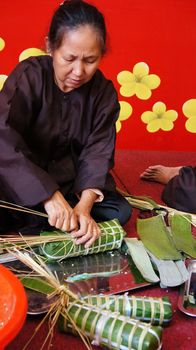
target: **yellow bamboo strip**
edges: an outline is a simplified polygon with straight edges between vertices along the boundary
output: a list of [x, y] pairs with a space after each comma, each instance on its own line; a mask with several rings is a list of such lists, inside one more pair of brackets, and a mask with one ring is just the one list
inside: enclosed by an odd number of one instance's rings
[[164, 303], [162, 299], [160, 301], [160, 305], [159, 303], [160, 307], [160, 319], [159, 324], [161, 325], [163, 323], [164, 319]]
[[135, 331], [136, 332], [139, 322], [139, 320], [137, 320], [133, 326], [129, 335], [128, 340], [128, 349], [132, 349], [132, 342]]
[[102, 312], [102, 309], [99, 309], [101, 310], [97, 311], [96, 315], [91, 325], [90, 332], [90, 338], [92, 339], [96, 333], [95, 328], [96, 330], [97, 323], [100, 316]]
[[121, 327], [119, 329], [117, 336], [117, 349], [120, 349], [121, 348], [121, 344], [123, 329], [126, 324], [126, 317], [122, 322]]
[[154, 322], [155, 318], [155, 305], [153, 301], [153, 298], [150, 297], [149, 299], [151, 307], [151, 319], [152, 321], [150, 322]]
[[[142, 350], [143, 346], [144, 340], [148, 332], [148, 327], [144, 328], [143, 327], [141, 334], [139, 338], [138, 349], [138, 350]], [[150, 324], [149, 327], [150, 329]]]
[[114, 328], [115, 326], [116, 320], [115, 317], [112, 321], [109, 331], [108, 338], [108, 342], [109, 348], [112, 348], [112, 337]]
[[133, 309], [132, 313], [132, 317], [135, 318], [137, 314], [137, 302], [135, 297], [133, 295], [132, 297], [132, 311]]

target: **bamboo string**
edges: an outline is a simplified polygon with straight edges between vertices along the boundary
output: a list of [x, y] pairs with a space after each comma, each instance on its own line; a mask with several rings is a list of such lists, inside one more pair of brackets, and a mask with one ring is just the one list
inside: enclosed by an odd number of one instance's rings
[[[48, 252], [47, 248], [47, 244], [48, 242], [46, 241], [41, 248], [43, 253], [48, 259], [61, 261], [61, 260], [66, 258], [67, 256], [72, 257], [81, 255], [85, 255], [95, 253], [102, 252], [109, 249], [112, 250], [115, 248], [120, 248], [124, 234], [124, 232], [120, 226], [116, 226], [117, 230], [119, 231], [115, 233], [114, 228], [116, 227], [110, 227], [114, 229], [112, 233], [106, 232], [107, 228], [102, 228], [100, 223], [101, 230], [101, 234], [99, 237], [93, 245], [87, 249], [85, 249], [83, 245], [77, 245], [73, 243], [73, 244], [74, 245], [70, 246], [69, 254], [66, 250], [66, 244], [70, 243], [68, 242], [64, 242], [64, 246], [59, 247], [59, 251], [56, 251], [54, 255], [52, 255]], [[113, 223], [116, 220], [112, 220]], [[106, 238], [106, 243], [105, 241]]]
[[155, 304], [153, 302], [153, 298], [150, 298], [151, 311], [151, 315], [152, 323], [155, 319], [156, 315], [155, 308]]
[[83, 331], [85, 331], [85, 328], [87, 321], [88, 318], [91, 313], [91, 312], [90, 308], [89, 311], [88, 309], [82, 320], [81, 326]]
[[[142, 350], [144, 341], [147, 334], [148, 334], [149, 330], [147, 327], [145, 329], [144, 327], [139, 338], [138, 350]], [[151, 326], [152, 325], [149, 325], [149, 329]]]
[[[161, 298], [146, 297], [142, 297], [128, 296], [126, 293], [122, 295], [96, 295], [92, 296], [90, 295], [83, 297], [84, 301], [91, 305], [101, 307], [102, 309], [109, 310], [113, 312], [120, 312], [122, 315], [139, 319], [139, 320], [151, 322], [149, 323], [153, 324], [157, 324], [157, 323], [161, 325], [170, 321], [171, 317], [171, 304], [165, 300]], [[168, 310], [169, 314], [167, 316], [167, 308], [165, 312], [164, 306], [168, 306]], [[118, 300], [118, 303], [115, 301]], [[142, 312], [142, 314], [139, 313]]]
[[0, 207], [12, 210], [14, 210], [28, 213], [29, 214], [36, 215], [48, 218], [48, 215], [44, 213], [37, 211], [34, 210], [23, 206], [17, 205], [13, 203], [1, 200], [0, 201]]
[[[90, 332], [90, 338], [92, 339], [94, 336], [96, 339], [96, 332], [95, 330], [97, 325], [98, 319], [99, 319], [102, 312], [102, 310], [100, 309], [95, 316], [91, 325]], [[97, 345], [97, 343], [95, 339], [94, 343]]]
[[131, 300], [129, 298], [127, 293], [126, 292], [123, 296], [122, 303], [123, 301], [124, 309], [124, 313], [122, 313], [126, 316], [130, 317], [132, 314], [132, 307]]
[[109, 348], [112, 348], [112, 339], [113, 331], [116, 321], [116, 319], [114, 318], [110, 326], [110, 331], [108, 337], [108, 342]]
[[[105, 328], [105, 325], [108, 319], [106, 315], [107, 315], [106, 312], [107, 311], [103, 312], [100, 316], [96, 325], [95, 332], [96, 343], [97, 345], [101, 345], [101, 341], [103, 340], [103, 332]], [[112, 330], [110, 327], [109, 332], [113, 331]]]
[[[123, 329], [126, 324], [126, 320], [125, 318], [122, 322], [120, 329], [119, 327], [119, 332], [117, 334], [117, 338], [116, 340], [117, 344], [117, 348], [120, 349], [121, 347], [121, 342], [123, 331]], [[115, 323], [114, 326], [115, 328]]]
[[3, 235], [0, 235], [0, 242], [5, 243], [5, 249], [6, 247], [6, 243], [8, 247], [9, 246], [20, 244], [20, 246], [23, 250], [24, 249], [28, 247], [42, 244], [46, 243], [50, 243], [60, 241], [69, 241], [68, 243], [73, 240], [74, 242], [74, 239], [69, 235], [64, 234], [58, 235], [53, 235], [51, 231], [51, 235], [45, 236], [25, 236], [25, 240], [22, 238], [17, 236], [17, 235], [9, 237], [8, 236], [9, 242], [7, 241], [7, 237]]
[[145, 315], [146, 307], [144, 299], [141, 300], [142, 304], [142, 319], [144, 319]]
[[135, 296], [133, 296], [132, 299], [132, 316], [135, 318], [137, 314], [137, 302]]
[[128, 349], [132, 349], [132, 342], [134, 335], [134, 334], [136, 331], [138, 327], [139, 321], [138, 319], [133, 326], [130, 333], [129, 332], [128, 343]]
[[164, 319], [164, 304], [163, 300], [161, 300], [160, 305], [160, 319], [159, 324], [161, 325], [163, 323]]

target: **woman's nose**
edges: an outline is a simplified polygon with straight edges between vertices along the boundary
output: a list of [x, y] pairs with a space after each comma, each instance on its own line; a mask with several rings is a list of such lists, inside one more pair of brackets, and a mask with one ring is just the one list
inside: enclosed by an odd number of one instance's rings
[[84, 71], [84, 66], [83, 62], [79, 61], [76, 61], [74, 65], [73, 70], [74, 74], [79, 77], [80, 76], [82, 76]]

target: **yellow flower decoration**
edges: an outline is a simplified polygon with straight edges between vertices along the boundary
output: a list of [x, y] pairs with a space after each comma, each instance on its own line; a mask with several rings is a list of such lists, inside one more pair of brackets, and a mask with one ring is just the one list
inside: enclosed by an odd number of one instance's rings
[[0, 51], [2, 51], [3, 50], [5, 46], [5, 42], [3, 38], [0, 37]]
[[128, 119], [131, 115], [133, 110], [131, 105], [128, 102], [122, 101], [118, 103], [120, 103], [120, 112], [119, 117], [116, 123], [116, 128], [117, 132], [119, 132], [121, 128], [121, 122]]
[[130, 97], [131, 96], [136, 95], [139, 99], [146, 100], [150, 98], [152, 93], [151, 91], [152, 89], [156, 89], [160, 84], [161, 80], [160, 79], [157, 75], [153, 74], [149, 74], [149, 67], [146, 63], [142, 62], [138, 62], [140, 63], [135, 64], [133, 68], [133, 73], [129, 71], [124, 71], [120, 72], [117, 76], [117, 80], [121, 86], [120, 91], [121, 95], [126, 97]]
[[196, 99], [191, 99], [187, 101], [183, 104], [183, 105], [182, 109], [184, 114], [188, 119], [185, 124], [185, 126], [186, 130], [192, 133], [196, 133]]
[[0, 75], [0, 92], [2, 90], [4, 83], [7, 78], [7, 75], [2, 75], [4, 74]]
[[151, 132], [155, 132], [161, 129], [165, 131], [169, 131], [173, 129], [174, 126], [173, 123], [177, 118], [178, 117], [178, 113], [174, 110], [170, 110], [166, 111], [166, 105], [162, 102], [158, 102], [153, 105], [152, 111], [148, 111], [144, 112], [141, 116], [141, 120], [145, 123], [147, 124], [147, 131]]
[[26, 50], [22, 51], [19, 57], [19, 61], [22, 61], [28, 58], [28, 57], [35, 56], [46, 55], [48, 54], [44, 51], [37, 48], [27, 48], [29, 49], [24, 49]]

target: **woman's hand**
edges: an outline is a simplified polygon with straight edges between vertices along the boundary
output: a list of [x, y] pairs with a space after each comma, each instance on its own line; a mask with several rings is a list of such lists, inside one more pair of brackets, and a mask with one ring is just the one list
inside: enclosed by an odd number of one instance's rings
[[75, 210], [77, 208], [74, 208], [77, 217], [80, 229], [72, 232], [71, 235], [74, 238], [76, 238], [76, 244], [81, 244], [85, 243], [85, 248], [87, 248], [91, 246], [94, 242], [100, 235], [101, 231], [98, 225], [97, 224], [88, 213], [80, 211]]
[[79, 230], [75, 230], [71, 234], [73, 238], [76, 238], [76, 244], [81, 244], [85, 243], [85, 248], [86, 248], [90, 247], [99, 236], [100, 236], [101, 232], [100, 228], [90, 215], [90, 212], [92, 208], [93, 204], [97, 197], [95, 193], [90, 190], [84, 190], [82, 193], [80, 201], [78, 203], [73, 210], [76, 217], [77, 217], [77, 221], [79, 226]]
[[59, 191], [56, 191], [48, 200], [44, 201], [44, 207], [48, 216], [48, 221], [51, 226], [55, 226], [58, 229], [69, 232], [74, 230], [78, 230], [78, 222], [75, 213], [63, 196]]

